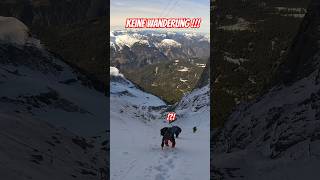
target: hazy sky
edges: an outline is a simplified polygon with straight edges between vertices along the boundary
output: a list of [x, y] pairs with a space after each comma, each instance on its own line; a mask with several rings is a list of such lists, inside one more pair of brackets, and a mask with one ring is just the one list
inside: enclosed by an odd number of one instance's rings
[[[185, 31], [191, 30], [197, 32], [205, 32], [209, 33], [210, 27], [210, 0], [111, 0], [110, 13], [110, 25], [111, 30], [120, 29], [124, 29], [125, 23], [126, 18], [143, 17], [177, 17], [202, 18], [201, 28], [197, 29], [182, 29]], [[179, 29], [166, 29], [170, 31], [178, 30]], [[160, 30], [165, 30], [164, 28]]]

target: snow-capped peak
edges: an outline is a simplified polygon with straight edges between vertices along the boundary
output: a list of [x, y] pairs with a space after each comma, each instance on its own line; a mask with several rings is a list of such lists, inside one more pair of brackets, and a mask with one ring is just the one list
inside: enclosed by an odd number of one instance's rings
[[120, 46], [121, 47], [125, 45], [129, 47], [134, 46], [132, 45], [138, 42], [142, 44], [146, 44], [149, 45], [149, 44], [148, 40], [143, 39], [143, 36], [136, 33], [134, 34], [125, 34], [117, 36], [116, 36], [115, 40], [116, 44]]
[[160, 46], [168, 46], [177, 47], [181, 47], [181, 44], [176, 41], [172, 39], [163, 39], [159, 45]]
[[189, 38], [192, 38], [197, 36], [197, 34], [195, 33], [184, 33], [185, 36]]

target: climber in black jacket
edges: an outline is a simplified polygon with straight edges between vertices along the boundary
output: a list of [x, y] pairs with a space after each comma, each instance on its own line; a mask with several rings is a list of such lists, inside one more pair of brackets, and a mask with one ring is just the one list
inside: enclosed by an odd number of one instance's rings
[[172, 144], [172, 148], [174, 148], [176, 143], [175, 142], [174, 133], [175, 135], [174, 130], [172, 127], [165, 127], [160, 130], [160, 134], [163, 136], [161, 146], [163, 150], [164, 144], [167, 146], [169, 146], [168, 142], [169, 140]]

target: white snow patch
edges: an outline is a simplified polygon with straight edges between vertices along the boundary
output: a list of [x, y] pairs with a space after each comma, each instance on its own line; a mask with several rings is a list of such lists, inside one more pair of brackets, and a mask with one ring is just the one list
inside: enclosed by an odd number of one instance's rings
[[198, 63], [195, 64], [199, 67], [203, 67], [202, 68], [206, 67], [206, 64]]
[[275, 7], [276, 10], [280, 12], [294, 13], [299, 14], [304, 14], [308, 11], [304, 8], [296, 8], [282, 7]]
[[133, 46], [132, 45], [138, 42], [142, 44], [146, 44], [149, 45], [149, 44], [148, 40], [143, 39], [143, 36], [136, 33], [134, 34], [126, 34], [120, 35], [115, 37], [115, 40], [116, 44], [120, 46], [121, 47], [125, 45], [129, 47], [129, 48]]
[[304, 18], [305, 14], [282, 14], [282, 16], [288, 17], [299, 18]]
[[234, 64], [241, 65], [241, 63], [248, 61], [250, 61], [248, 59], [240, 58], [233, 58], [229, 56], [232, 56], [228, 53], [225, 53], [224, 60], [226, 60], [226, 61]]
[[274, 8], [281, 16], [288, 17], [299, 18], [303, 18], [307, 12], [308, 11], [304, 8], [296, 8], [280, 7], [276, 7]]
[[183, 82], [187, 82], [188, 80], [180, 78], [180, 81]]
[[157, 45], [161, 47], [163, 46], [176, 47], [181, 47], [181, 44], [178, 42], [172, 39], [164, 39]]
[[155, 69], [155, 73], [157, 76], [158, 72], [158, 68], [159, 69], [157, 65]]
[[183, 68], [176, 71], [183, 72], [188, 72], [189, 70], [190, 69], [186, 67], [183, 67]]
[[253, 84], [256, 84], [256, 82], [254, 78], [250, 77], [249, 76], [248, 81], [249, 81]]
[[29, 30], [27, 26], [17, 19], [12, 17], [6, 17], [0, 16], [0, 40], [7, 41], [5, 42], [15, 43], [20, 45], [24, 45], [29, 37]]
[[238, 18], [237, 23], [231, 25], [223, 26], [218, 27], [218, 29], [220, 29], [228, 31], [243, 31], [248, 30], [250, 29], [250, 25], [251, 23], [247, 21], [243, 18]]
[[113, 31], [110, 31], [110, 37], [115, 37], [115, 36]]
[[113, 47], [111, 48], [116, 49], [116, 46], [114, 42], [110, 42], [110, 47]]
[[110, 76], [119, 76], [123, 77], [123, 73], [122, 75], [116, 67], [110, 67]]
[[187, 38], [191, 39], [198, 36], [197, 33], [184, 33], [184, 34]]
[[27, 26], [17, 19], [13, 17], [6, 17], [0, 16], [0, 41], [3, 41], [7, 43], [11, 43], [20, 45], [24, 45], [26, 44], [35, 46], [39, 48], [41, 48], [40, 41], [31, 37], [30, 34], [29, 30]]

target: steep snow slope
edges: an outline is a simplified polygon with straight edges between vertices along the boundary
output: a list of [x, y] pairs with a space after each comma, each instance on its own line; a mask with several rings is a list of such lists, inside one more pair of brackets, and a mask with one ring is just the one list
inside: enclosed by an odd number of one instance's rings
[[25, 114], [0, 113], [0, 125], [1, 129], [0, 136], [0, 156], [2, 163], [0, 163], [0, 171], [1, 179], [12, 180], [16, 179], [23, 180], [31, 179], [40, 180], [44, 179], [53, 180], [69, 179], [94, 180], [100, 178], [100, 167], [106, 171], [105, 151], [100, 149], [104, 147], [99, 141], [99, 137], [87, 139], [83, 139], [63, 129], [55, 128], [44, 121]]
[[1, 129], [0, 136], [0, 157], [2, 161], [0, 165], [0, 179], [32, 179], [39, 180], [46, 179], [50, 180], [71, 179], [101, 179], [100, 173], [106, 173], [107, 169], [106, 154], [107, 146], [106, 135], [108, 126], [106, 122], [107, 100], [103, 93], [92, 88], [91, 82], [88, 77], [82, 74], [76, 69], [63, 62], [60, 58], [41, 47], [38, 40], [33, 39], [28, 32], [27, 27], [14, 18], [0, 18], [1, 22], [0, 39], [0, 125]]
[[278, 87], [273, 89], [268, 93], [252, 104], [239, 106], [226, 123], [224, 128], [216, 133], [213, 151], [214, 156], [213, 163], [216, 168], [217, 176], [221, 174], [227, 179], [233, 179], [233, 176], [238, 178], [242, 176], [247, 179], [312, 179], [320, 176], [319, 172], [315, 170], [312, 166], [318, 167], [320, 163], [320, 149], [319, 132], [320, 126], [319, 122], [320, 114], [320, 86], [314, 82], [318, 73], [317, 72], [301, 80], [288, 87]]
[[0, 87], [1, 91], [0, 96], [0, 106], [2, 112], [10, 112], [27, 113], [45, 120], [56, 126], [64, 127], [80, 135], [91, 136], [106, 130], [107, 126], [106, 118], [107, 100], [103, 93], [97, 91], [91, 87], [90, 82], [86, 77], [56, 57], [42, 49], [32, 46], [22, 46], [4, 43], [1, 43], [0, 52], [1, 56], [0, 61]]
[[[130, 82], [120, 75], [111, 77], [111, 108], [110, 106], [111, 120], [110, 148], [111, 162], [110, 176], [112, 180], [127, 180], [155, 179], [159, 180], [188, 179], [209, 179], [209, 106], [209, 101], [208, 86], [194, 92], [183, 98], [183, 100], [177, 107], [177, 111], [178, 120], [172, 124], [178, 124], [182, 129], [180, 137], [176, 139], [176, 149], [166, 148], [162, 151], [160, 146], [161, 142], [160, 129], [169, 125], [165, 120], [165, 113], [166, 107], [165, 103], [155, 96], [146, 93], [138, 89]], [[197, 133], [192, 133], [192, 129], [195, 125], [199, 128]]]

